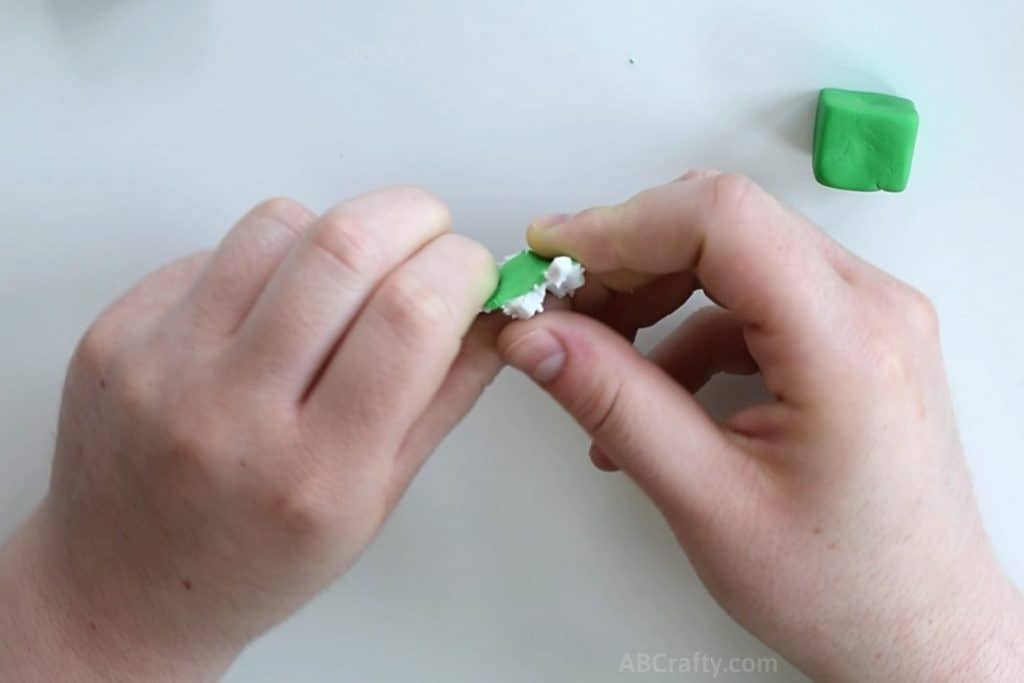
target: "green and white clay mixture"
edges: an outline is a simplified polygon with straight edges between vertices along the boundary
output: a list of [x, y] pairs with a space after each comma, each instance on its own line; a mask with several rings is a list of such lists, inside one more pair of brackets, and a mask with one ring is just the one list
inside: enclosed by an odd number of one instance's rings
[[565, 255], [547, 260], [528, 249], [505, 259], [500, 266], [497, 290], [484, 305], [483, 310], [486, 314], [499, 309], [506, 315], [516, 319], [528, 319], [544, 310], [544, 302], [548, 292], [559, 298], [571, 295], [585, 283], [583, 266]]

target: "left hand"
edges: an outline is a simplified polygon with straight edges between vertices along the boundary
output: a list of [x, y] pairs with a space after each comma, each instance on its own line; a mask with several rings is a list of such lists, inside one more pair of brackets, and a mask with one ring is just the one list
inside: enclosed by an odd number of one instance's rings
[[242, 219], [212, 256], [201, 254], [177, 262], [148, 277], [107, 310], [83, 337], [68, 371], [50, 490], [45, 501], [0, 557], [0, 680], [213, 680], [251, 639], [281, 621], [345, 571], [369, 543], [430, 452], [464, 414], [501, 366], [492, 342], [501, 319], [474, 320], [498, 277], [492, 257], [481, 245], [451, 232], [448, 208], [420, 190], [392, 189], [355, 198], [318, 217], [288, 199], [264, 203]]

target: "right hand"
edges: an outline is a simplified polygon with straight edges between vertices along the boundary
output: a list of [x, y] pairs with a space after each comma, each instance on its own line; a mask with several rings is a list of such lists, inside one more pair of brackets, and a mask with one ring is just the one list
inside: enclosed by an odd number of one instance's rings
[[[676, 182], [641, 193], [624, 204], [539, 220], [529, 230], [530, 247], [545, 255], [568, 254], [585, 264], [596, 285], [579, 300], [593, 317], [561, 311], [507, 327], [498, 340], [505, 360], [528, 373], [571, 413], [593, 438], [592, 459], [604, 470], [624, 469], [659, 506], [710, 592], [735, 619], [814, 678], [828, 681], [1024, 680], [1024, 613], [1020, 597], [999, 569], [982, 526], [962, 454], [942, 360], [936, 314], [925, 296], [854, 256], [742, 176], [692, 172]], [[716, 425], [691, 396], [716, 372], [759, 373], [776, 400], [741, 411]], [[624, 340], [675, 309], [698, 287], [720, 304], [691, 317], [647, 359]]]

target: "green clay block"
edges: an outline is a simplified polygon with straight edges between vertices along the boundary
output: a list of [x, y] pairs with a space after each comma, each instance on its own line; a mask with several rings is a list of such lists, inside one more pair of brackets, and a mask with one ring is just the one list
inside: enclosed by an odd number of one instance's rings
[[816, 179], [823, 185], [844, 190], [901, 192], [906, 188], [909, 179], [920, 118], [912, 101], [889, 95], [824, 88], [820, 93], [814, 137], [813, 163]]
[[525, 250], [508, 259], [499, 269], [499, 282], [496, 290], [485, 304], [483, 310], [489, 312], [498, 309], [511, 300], [527, 294], [537, 286], [545, 283], [545, 275], [552, 261], [541, 257], [529, 250]]

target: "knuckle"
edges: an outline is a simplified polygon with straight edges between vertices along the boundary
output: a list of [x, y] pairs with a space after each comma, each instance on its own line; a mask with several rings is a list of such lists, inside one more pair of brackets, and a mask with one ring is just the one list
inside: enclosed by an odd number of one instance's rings
[[437, 288], [427, 283], [419, 276], [400, 269], [393, 274], [388, 285], [381, 291], [380, 313], [391, 330], [401, 338], [409, 340], [414, 343], [424, 338], [432, 329], [446, 324], [454, 318], [449, 303]]
[[918, 334], [923, 335], [930, 339], [939, 337], [939, 319], [937, 311], [933, 303], [929, 297], [918, 290], [908, 286], [902, 286], [902, 314], [907, 324], [912, 331]]
[[915, 351], [913, 344], [892, 320], [888, 313], [874, 309], [864, 310], [859, 317], [858, 328], [862, 330], [860, 343], [850, 349], [852, 355], [850, 361], [857, 374], [870, 383], [881, 382], [887, 385], [893, 382], [900, 382], [908, 376], [911, 357]]
[[480, 243], [468, 237], [454, 233], [450, 233], [437, 239], [448, 241], [452, 246], [455, 258], [470, 272], [474, 274], [482, 272], [487, 272], [495, 269], [494, 258], [490, 251]]
[[604, 216], [607, 212], [607, 207], [599, 206], [593, 206], [585, 209], [576, 214], [572, 219], [574, 222], [587, 227], [588, 229], [602, 226], [604, 220]]
[[99, 321], [92, 324], [82, 336], [73, 355], [72, 365], [78, 370], [94, 374], [100, 374], [105, 366], [110, 360], [113, 354], [114, 345]]
[[[889, 337], [892, 344], [897, 344], [902, 338], [904, 346], [916, 345], [924, 341], [938, 341], [940, 324], [937, 310], [929, 297], [919, 290], [884, 273], [881, 280], [872, 291], [871, 304], [867, 306], [866, 314], [876, 323], [875, 327], [887, 330], [884, 334]], [[883, 336], [882, 332], [875, 336]]]
[[592, 437], [599, 440], [607, 436], [619, 436], [622, 432], [622, 398], [625, 385], [619, 380], [613, 384], [608, 383], [595, 387], [590, 392], [582, 392], [578, 401], [572, 412], [578, 416], [581, 424]]
[[194, 399], [184, 399], [166, 411], [166, 431], [171, 449], [176, 456], [182, 456], [187, 459], [198, 459], [199, 455], [206, 450], [205, 411], [197, 408]]
[[312, 232], [310, 240], [314, 249], [321, 252], [338, 264], [346, 271], [358, 276], [366, 276], [372, 273], [381, 261], [380, 247], [376, 243], [372, 234], [359, 219], [339, 208], [333, 210], [326, 215]]
[[416, 186], [404, 185], [391, 188], [386, 191], [394, 196], [396, 202], [405, 203], [415, 206], [421, 211], [434, 217], [435, 221], [447, 225], [451, 223], [451, 216], [449, 208], [441, 199], [429, 192]]
[[634, 198], [621, 204], [609, 206], [598, 206], [590, 207], [581, 211], [572, 218], [572, 222], [580, 227], [584, 233], [596, 235], [615, 235], [614, 227], [623, 224], [630, 218], [637, 207], [637, 203]]
[[744, 225], [759, 218], [756, 214], [764, 203], [766, 194], [755, 182], [746, 175], [735, 173], [727, 173], [713, 177], [709, 183], [706, 202], [708, 216], [713, 223], [737, 224]]
[[587, 254], [587, 263], [591, 268], [612, 270], [623, 268], [625, 264], [630, 262], [631, 241], [636, 237], [618, 227], [625, 225], [635, 225], [641, 222], [638, 214], [642, 211], [639, 200], [640, 194], [623, 203], [609, 206], [597, 206], [588, 208], [573, 216], [571, 221], [580, 235], [588, 235]]
[[223, 424], [230, 422], [223, 409], [215, 405], [205, 396], [196, 392], [185, 392], [180, 400], [165, 410], [164, 427], [167, 438], [167, 455], [173, 465], [207, 473], [215, 458], [223, 454], [227, 448]]
[[117, 367], [115, 388], [117, 401], [126, 415], [138, 418], [151, 413], [157, 392], [154, 387], [154, 383], [147, 372], [134, 368], [129, 364], [123, 364]]
[[272, 513], [288, 534], [295, 537], [306, 538], [322, 537], [330, 533], [334, 526], [338, 515], [338, 506], [333, 496], [329, 495], [322, 487], [308, 481], [299, 481], [274, 497], [271, 506]]
[[168, 393], [166, 379], [169, 374], [165, 346], [148, 339], [142, 339], [127, 345], [109, 365], [110, 384], [114, 397], [121, 409], [130, 415], [148, 419], [147, 416], [157, 414]]
[[168, 265], [167, 268], [181, 272], [183, 277], [191, 281], [195, 279], [196, 277], [209, 262], [214, 251], [206, 249], [195, 251], [182, 257]]
[[909, 366], [906, 352], [899, 345], [892, 343], [891, 339], [877, 335], [868, 343], [869, 351], [868, 358], [871, 366], [868, 370], [869, 374], [888, 383], [905, 380], [909, 373]]
[[312, 217], [311, 212], [299, 202], [287, 197], [274, 197], [261, 202], [251, 211], [251, 215], [267, 217], [293, 229], [298, 230]]

